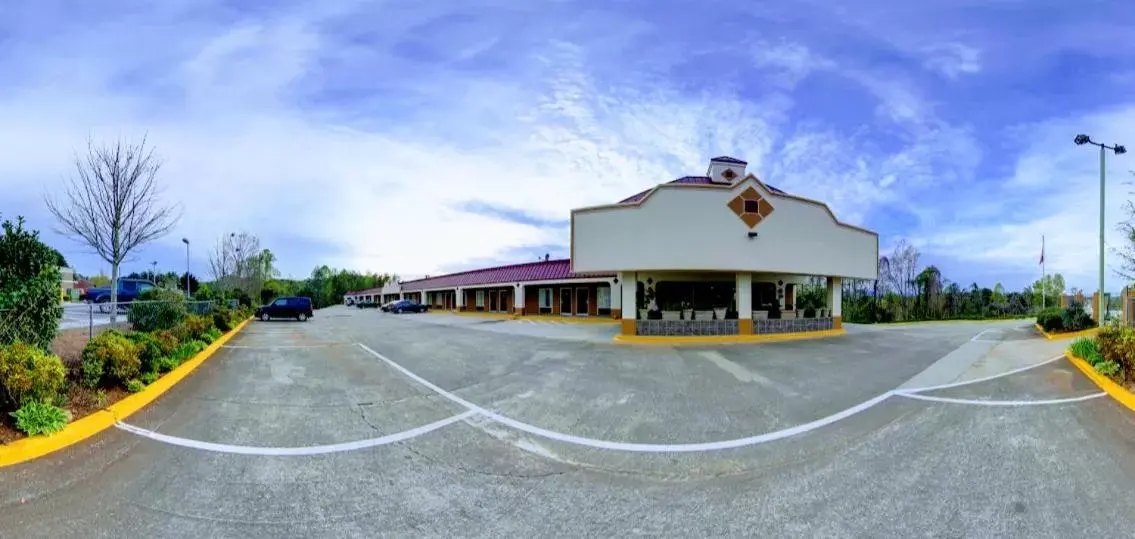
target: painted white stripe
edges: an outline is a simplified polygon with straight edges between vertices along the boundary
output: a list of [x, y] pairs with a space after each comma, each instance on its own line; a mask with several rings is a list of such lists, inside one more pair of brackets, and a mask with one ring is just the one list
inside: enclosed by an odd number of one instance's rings
[[992, 380], [1030, 370], [1053, 362], [1064, 358], [1063, 354], [1035, 364], [989, 376], [975, 379], [926, 387], [903, 389], [902, 392], [911, 393], [918, 393], [964, 386]]
[[961, 399], [932, 396], [918, 394], [905, 392], [894, 392], [895, 395], [919, 400], [945, 403], [990, 406], [1008, 406], [1015, 407], [1020, 406], [1041, 405], [1060, 404], [1080, 402], [1105, 396], [1104, 392], [1069, 398], [1027, 401], [1008, 401], [965, 399]]
[[223, 348], [241, 349], [262, 349], [266, 350], [287, 349], [325, 348], [327, 347], [342, 346], [348, 346], [353, 343], [332, 343], [313, 345], [266, 345], [262, 346], [248, 345], [231, 345], [227, 344], [223, 345]]
[[473, 410], [462, 413], [427, 425], [377, 438], [334, 444], [305, 447], [279, 448], [232, 445], [199, 441], [166, 435], [121, 422], [116, 423], [116, 428], [158, 441], [179, 446], [208, 451], [223, 453], [264, 456], [308, 456], [349, 451], [378, 446], [404, 441], [414, 438], [476, 415]]
[[971, 342], [979, 342], [977, 341], [986, 342], [998, 342], [996, 341], [981, 341], [980, 338], [983, 335], [991, 331], [999, 331], [999, 328], [990, 328], [992, 329], [987, 329], [980, 332], [972, 338], [971, 337]]
[[358, 343], [361, 348], [405, 375], [442, 396], [473, 411], [509, 427], [538, 436], [558, 441], [595, 448], [631, 452], [655, 453], [699, 452], [729, 449], [769, 442], [808, 432], [831, 424], [871, 408], [891, 396], [892, 392], [888, 392], [840, 412], [811, 422], [786, 429], [749, 437], [715, 442], [675, 444], [655, 444], [616, 442], [582, 437], [548, 430], [512, 419], [474, 404], [441, 388], [408, 370], [362, 343]]

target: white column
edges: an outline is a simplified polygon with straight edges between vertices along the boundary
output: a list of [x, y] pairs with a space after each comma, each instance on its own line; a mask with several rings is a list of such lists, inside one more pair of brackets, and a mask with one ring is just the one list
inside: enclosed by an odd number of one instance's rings
[[[518, 313], [525, 308], [525, 287], [522, 283], [520, 287], [515, 287], [514, 298], [514, 312]], [[525, 313], [525, 315], [535, 314], [533, 313]]]
[[738, 315], [738, 319], [743, 320], [752, 320], [752, 274], [747, 272], [742, 273], [736, 273], [736, 298]]
[[[615, 283], [614, 281], [609, 281], [610, 289], [610, 307], [612, 310], [621, 309], [622, 301], [622, 295], [620, 285]], [[623, 282], [623, 274], [619, 273], [616, 278], [620, 284]]]
[[619, 273], [619, 290], [621, 290], [621, 305], [626, 306], [622, 311], [622, 319], [627, 320], [635, 320], [637, 309], [637, 283], [633, 273]]
[[464, 290], [460, 288], [456, 288], [456, 306], [459, 311], [465, 306], [465, 297]]
[[842, 300], [842, 279], [839, 277], [829, 277], [827, 280], [827, 306], [832, 317], [840, 317], [842, 312], [841, 308]]

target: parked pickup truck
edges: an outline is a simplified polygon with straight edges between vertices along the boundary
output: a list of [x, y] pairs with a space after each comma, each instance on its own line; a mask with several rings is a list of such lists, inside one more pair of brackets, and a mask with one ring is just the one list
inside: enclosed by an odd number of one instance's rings
[[[123, 278], [118, 281], [117, 299], [119, 308], [124, 309], [126, 304], [132, 302], [142, 293], [157, 286], [150, 281], [139, 279], [127, 279]], [[89, 288], [79, 299], [92, 303], [105, 304], [99, 307], [101, 312], [109, 312], [110, 308], [109, 303], [111, 299], [111, 288]]]

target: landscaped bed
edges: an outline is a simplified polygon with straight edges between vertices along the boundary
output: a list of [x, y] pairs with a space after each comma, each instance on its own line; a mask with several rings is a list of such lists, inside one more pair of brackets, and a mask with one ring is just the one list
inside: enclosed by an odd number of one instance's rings
[[132, 329], [104, 328], [88, 341], [88, 329], [61, 331], [52, 342], [49, 351], [17, 340], [0, 348], [0, 444], [8, 444], [29, 435], [53, 433], [63, 429], [67, 424], [106, 407], [144, 388], [191, 358], [252, 315], [246, 307], [234, 310], [218, 307], [203, 315], [189, 315], [185, 304], [178, 293], [167, 293], [160, 300], [131, 308], [128, 318]]
[[1072, 334], [1097, 328], [1097, 321], [1090, 316], [1079, 303], [1074, 303], [1065, 309], [1055, 308], [1048, 308], [1038, 314], [1036, 321], [1037, 328], [1048, 338], [1068, 338]]
[[1135, 329], [1118, 323], [1112, 323], [1101, 328], [1098, 334], [1093, 337], [1083, 337], [1073, 342], [1068, 350], [1070, 354], [1086, 362], [1098, 373], [1108, 378], [1128, 391], [1135, 391]]

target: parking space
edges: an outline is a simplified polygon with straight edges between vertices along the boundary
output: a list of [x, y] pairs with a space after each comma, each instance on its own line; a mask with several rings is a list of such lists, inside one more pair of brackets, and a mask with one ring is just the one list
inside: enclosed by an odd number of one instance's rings
[[[623, 346], [577, 339], [551, 339], [486, 329], [485, 319], [440, 315], [391, 316], [367, 310], [332, 308], [305, 322], [253, 322], [188, 379], [122, 426], [68, 450], [0, 473], [0, 528], [19, 536], [377, 536], [661, 535], [672, 536], [803, 535], [813, 536], [1014, 535], [1058, 537], [1117, 534], [1134, 520], [1126, 493], [1135, 475], [1133, 414], [1106, 398], [1068, 362], [1052, 359], [1053, 343], [1025, 338], [1019, 323], [923, 325], [897, 329], [854, 328], [841, 338], [741, 346], [679, 348]], [[944, 358], [976, 358], [967, 369], [955, 366], [926, 377]], [[938, 380], [941, 389], [911, 389], [911, 379]]]

